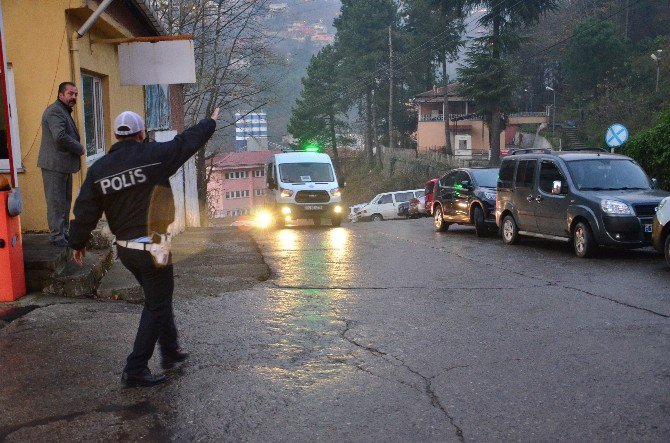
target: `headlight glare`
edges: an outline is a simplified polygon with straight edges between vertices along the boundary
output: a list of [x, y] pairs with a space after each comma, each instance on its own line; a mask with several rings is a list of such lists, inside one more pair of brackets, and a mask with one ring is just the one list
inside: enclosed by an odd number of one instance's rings
[[607, 199], [603, 199], [601, 202], [601, 208], [606, 214], [615, 215], [631, 215], [632, 211], [629, 205], [620, 201]]
[[330, 191], [330, 192], [332, 196], [340, 196], [341, 194], [339, 188], [335, 188]]

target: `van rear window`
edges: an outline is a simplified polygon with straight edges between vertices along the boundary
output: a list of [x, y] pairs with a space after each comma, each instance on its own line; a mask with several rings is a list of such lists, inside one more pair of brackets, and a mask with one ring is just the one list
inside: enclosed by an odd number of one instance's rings
[[520, 160], [517, 169], [516, 173], [515, 186], [523, 188], [531, 188], [533, 185], [537, 160]]
[[515, 160], [504, 160], [502, 163], [499, 174], [499, 186], [503, 188], [511, 188], [513, 183], [514, 173], [516, 162]]

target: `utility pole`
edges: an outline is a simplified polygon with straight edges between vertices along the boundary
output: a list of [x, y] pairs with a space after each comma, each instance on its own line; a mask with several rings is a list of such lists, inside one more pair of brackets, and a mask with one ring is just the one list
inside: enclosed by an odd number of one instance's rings
[[389, 101], [388, 116], [389, 138], [389, 144], [388, 142], [389, 149], [394, 149], [393, 124], [393, 111], [394, 89], [393, 61], [393, 52], [392, 35], [392, 31], [391, 26], [388, 27], [389, 49]]
[[655, 61], [657, 67], [656, 78], [655, 88], [655, 92], [658, 93], [659, 88], [660, 70], [660, 66], [662, 50], [658, 50], [657, 49], [656, 54], [651, 54], [651, 58]]

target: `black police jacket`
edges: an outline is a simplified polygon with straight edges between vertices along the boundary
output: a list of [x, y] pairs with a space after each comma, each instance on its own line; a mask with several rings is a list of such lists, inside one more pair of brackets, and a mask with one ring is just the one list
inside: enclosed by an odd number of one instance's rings
[[91, 233], [104, 212], [112, 232], [118, 240], [129, 240], [158, 233], [165, 233], [168, 225], [174, 220], [174, 207], [168, 178], [173, 174], [209, 140], [217, 126], [214, 120], [207, 118], [175, 137], [172, 141], [160, 143], [156, 142], [142, 143], [132, 140], [125, 140], [114, 144], [107, 155], [100, 158], [89, 168], [75, 203], [74, 212], [75, 217], [70, 226], [70, 244], [73, 249], [79, 250], [85, 247]]

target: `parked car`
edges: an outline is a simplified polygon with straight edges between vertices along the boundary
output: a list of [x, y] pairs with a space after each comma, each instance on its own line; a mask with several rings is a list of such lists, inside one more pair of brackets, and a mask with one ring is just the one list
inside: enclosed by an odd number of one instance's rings
[[411, 199], [409, 203], [409, 208], [408, 210], [410, 218], [416, 218], [428, 216], [426, 210], [425, 201], [427, 197], [425, 195], [420, 197]]
[[653, 220], [652, 239], [653, 244], [656, 249], [664, 254], [667, 265], [670, 266], [670, 197], [665, 197], [660, 203]]
[[355, 205], [349, 207], [349, 211], [348, 218], [350, 222], [354, 222], [358, 221], [358, 212], [366, 205], [364, 202], [363, 204], [359, 204]]
[[433, 198], [435, 187], [439, 179], [434, 177], [426, 182], [424, 191], [425, 199], [424, 205], [426, 214], [431, 217], [432, 215]]
[[409, 211], [410, 203], [411, 202], [407, 201], [405, 202], [401, 202], [398, 206], [398, 211], [397, 213], [398, 217], [403, 218], [409, 218], [410, 216]]
[[387, 219], [392, 219], [399, 218], [398, 213], [398, 206], [400, 203], [407, 202], [412, 198], [423, 195], [425, 189], [412, 190], [389, 192], [379, 194], [372, 199], [370, 203], [363, 207], [359, 213], [359, 221], [381, 221]]
[[652, 223], [655, 211], [662, 199], [670, 193], [656, 189], [656, 181], [649, 178], [643, 170], [635, 161], [628, 157], [599, 150], [557, 151], [520, 150], [503, 159], [498, 180], [496, 207], [496, 221], [501, 230], [503, 242], [514, 245], [523, 235], [571, 242], [577, 257], [589, 257], [599, 245], [626, 248], [638, 248], [651, 245]]
[[449, 172], [439, 179], [434, 195], [433, 208], [434, 227], [436, 231], [445, 231], [452, 224], [474, 225], [477, 236], [483, 236], [492, 230], [496, 228], [495, 217], [496, 188], [498, 175], [498, 168], [459, 168]]

